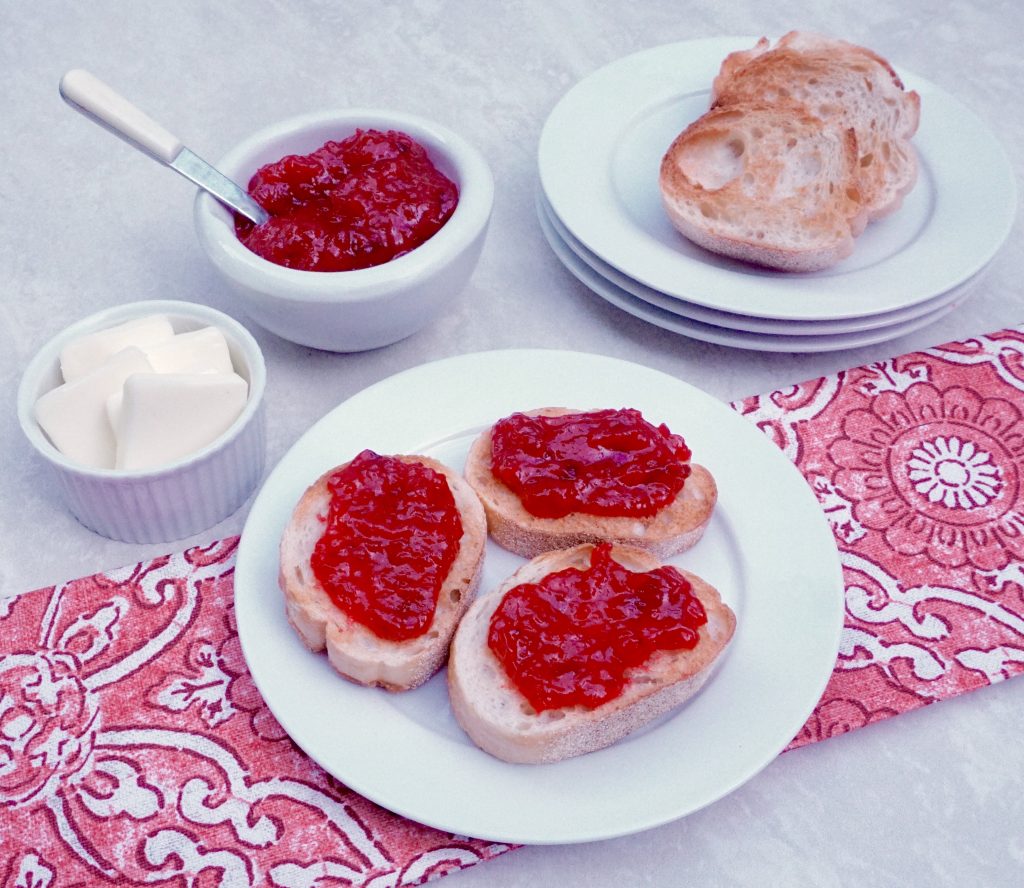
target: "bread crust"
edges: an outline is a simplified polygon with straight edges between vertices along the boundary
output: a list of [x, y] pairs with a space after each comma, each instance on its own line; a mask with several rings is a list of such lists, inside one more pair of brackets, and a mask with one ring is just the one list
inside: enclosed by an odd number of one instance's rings
[[425, 634], [401, 642], [383, 639], [336, 607], [313, 574], [309, 559], [323, 531], [330, 500], [328, 478], [349, 463], [331, 469], [315, 481], [300, 499], [280, 541], [279, 584], [284, 596], [287, 619], [308, 649], [315, 652], [326, 651], [331, 664], [342, 676], [356, 683], [396, 691], [411, 689], [425, 682], [444, 664], [455, 627], [475, 598], [478, 589], [486, 539], [486, 520], [481, 504], [470, 486], [455, 472], [432, 458], [418, 455], [403, 455], [395, 457], [403, 462], [424, 464], [444, 476], [453, 494], [463, 527], [457, 556], [440, 589], [433, 622]]
[[[609, 541], [648, 550], [664, 560], [693, 546], [703, 535], [717, 501], [717, 486], [711, 473], [703, 466], [691, 464], [691, 473], [675, 500], [652, 517], [611, 517], [572, 513], [561, 518], [540, 518], [528, 513], [517, 495], [491, 472], [492, 432], [490, 428], [480, 434], [471, 446], [466, 462], [465, 476], [483, 505], [491, 538], [500, 546], [523, 557], [531, 558], [544, 552], [590, 542]], [[556, 416], [585, 412], [581, 410], [561, 407], [549, 407], [524, 412], [528, 415]]]
[[[645, 664], [630, 671], [628, 684], [621, 695], [592, 710], [578, 706], [536, 713], [514, 685], [486, 643], [491, 616], [507, 592], [514, 587], [568, 567], [587, 568], [594, 546], [586, 544], [569, 549], [545, 553], [526, 563], [493, 592], [480, 598], [463, 618], [453, 640], [448, 668], [449, 697], [457, 722], [480, 748], [505, 761], [519, 763], [554, 762], [604, 748], [684, 703], [705, 684], [735, 631], [736, 617], [713, 586], [688, 571], [680, 570], [703, 605], [709, 621], [699, 631], [698, 645], [691, 650], [656, 652]], [[612, 558], [630, 570], [644, 572], [660, 567], [661, 561], [649, 552], [631, 547], [613, 546]]]

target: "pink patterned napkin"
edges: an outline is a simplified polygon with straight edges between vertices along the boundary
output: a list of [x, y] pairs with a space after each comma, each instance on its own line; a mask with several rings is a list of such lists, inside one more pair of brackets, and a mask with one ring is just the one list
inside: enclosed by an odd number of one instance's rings
[[895, 358], [736, 403], [733, 407], [759, 425], [796, 464], [814, 489], [834, 532], [840, 550], [846, 588], [845, 628], [835, 671], [815, 712], [790, 746], [794, 748], [1024, 672], [1024, 327], [1020, 327]]
[[[237, 538], [0, 601], [0, 886], [23, 888], [116, 884], [314, 888], [349, 885], [390, 888], [415, 884], [503, 853], [509, 846], [438, 832], [385, 811], [335, 781], [297, 749], [265, 707], [244, 666], [233, 618], [232, 581]], [[814, 489], [835, 531], [845, 569], [847, 617], [836, 669], [821, 701], [791, 749], [1024, 671], [1024, 329], [1014, 329], [879, 363], [739, 402], [734, 407], [756, 423], [795, 461]]]
[[356, 885], [380, 888], [418, 884], [430, 877], [498, 855], [508, 846], [440, 833], [387, 812], [334, 781], [295, 746], [267, 709], [246, 670], [234, 621], [232, 580], [237, 537], [119, 570], [0, 601], [0, 886], [23, 888], [92, 885], [120, 876], [119, 885], [272, 886], [303, 888]]

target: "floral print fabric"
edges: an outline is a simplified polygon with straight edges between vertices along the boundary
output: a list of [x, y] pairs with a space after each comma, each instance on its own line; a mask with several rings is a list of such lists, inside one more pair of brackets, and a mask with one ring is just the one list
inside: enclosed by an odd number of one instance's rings
[[846, 617], [837, 666], [820, 705], [792, 745], [798, 746], [1024, 672], [1024, 328], [1008, 330], [907, 355], [739, 402], [734, 407], [761, 427], [794, 460], [814, 490], [833, 529], [843, 562], [846, 591]]
[[[246, 670], [233, 620], [232, 581], [237, 538], [0, 601], [0, 886], [48, 888], [87, 884], [316, 888], [345, 885], [389, 888], [416, 884], [508, 851], [509, 846], [434, 831], [379, 808], [332, 779], [294, 745], [264, 705]], [[822, 505], [840, 548], [846, 587], [846, 622], [835, 670], [823, 697], [791, 749], [1024, 671], [1024, 330], [1014, 329], [874, 364], [738, 402], [733, 407], [758, 425], [798, 465]]]

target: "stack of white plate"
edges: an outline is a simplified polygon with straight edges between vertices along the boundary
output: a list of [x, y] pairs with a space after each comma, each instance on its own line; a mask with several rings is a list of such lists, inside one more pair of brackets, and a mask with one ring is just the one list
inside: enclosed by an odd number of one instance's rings
[[903, 71], [904, 84], [921, 95], [921, 124], [914, 141], [920, 164], [917, 184], [897, 212], [868, 226], [851, 257], [825, 271], [807, 274], [779, 273], [714, 255], [685, 240], [672, 226], [662, 208], [657, 176], [662, 156], [676, 135], [707, 109], [711, 83], [723, 58], [731, 51], [752, 46], [756, 38], [729, 37], [690, 41], [649, 49], [608, 64], [573, 87], [551, 112], [540, 138], [538, 214], [545, 237], [568, 270], [603, 299], [655, 325], [707, 342], [765, 351], [808, 352], [850, 348], [891, 339], [934, 322], [977, 291], [977, 278], [1009, 234], [1016, 210], [1015, 182], [1009, 162], [993, 133], [968, 108], [931, 83]]

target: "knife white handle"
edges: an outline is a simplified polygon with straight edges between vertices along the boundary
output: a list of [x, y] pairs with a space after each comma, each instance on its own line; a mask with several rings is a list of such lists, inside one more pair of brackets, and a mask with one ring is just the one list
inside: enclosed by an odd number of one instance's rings
[[168, 164], [176, 158], [183, 148], [181, 141], [107, 85], [85, 70], [76, 69], [66, 72], [60, 82], [60, 92], [65, 101], [131, 144], [163, 163]]

